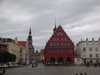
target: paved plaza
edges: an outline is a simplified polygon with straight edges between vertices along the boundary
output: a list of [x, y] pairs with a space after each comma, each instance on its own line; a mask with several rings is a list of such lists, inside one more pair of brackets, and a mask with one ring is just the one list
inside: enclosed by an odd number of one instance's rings
[[37, 67], [32, 68], [31, 66], [22, 67], [18, 68], [14, 68], [8, 69], [5, 75], [75, 75], [77, 73], [86, 72], [87, 74], [88, 75], [100, 75], [100, 67], [85, 67], [73, 66], [75, 67], [69, 66], [70, 67], [66, 66], [46, 66], [40, 65]]

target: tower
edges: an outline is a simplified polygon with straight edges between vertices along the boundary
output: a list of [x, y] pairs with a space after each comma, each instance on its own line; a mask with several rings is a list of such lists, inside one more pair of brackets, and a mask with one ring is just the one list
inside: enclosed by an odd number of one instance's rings
[[54, 34], [55, 33], [57, 28], [56, 29], [56, 24], [53, 30]]
[[29, 64], [31, 64], [33, 59], [34, 49], [32, 42], [33, 40], [32, 41], [32, 36], [31, 27], [29, 30], [29, 34], [27, 39], [28, 51], [28, 58]]
[[57, 27], [56, 22], [56, 17], [55, 19], [55, 26], [53, 30], [54, 34], [55, 33], [57, 28], [56, 25]]

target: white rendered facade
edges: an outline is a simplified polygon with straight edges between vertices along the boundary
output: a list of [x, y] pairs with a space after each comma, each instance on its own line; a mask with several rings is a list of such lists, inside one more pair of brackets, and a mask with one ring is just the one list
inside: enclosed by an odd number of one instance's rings
[[97, 63], [95, 62], [100, 62], [100, 39], [95, 41], [92, 37], [92, 40], [91, 41], [87, 39], [84, 41], [80, 41], [77, 45], [77, 55], [82, 59], [86, 59], [86, 62]]

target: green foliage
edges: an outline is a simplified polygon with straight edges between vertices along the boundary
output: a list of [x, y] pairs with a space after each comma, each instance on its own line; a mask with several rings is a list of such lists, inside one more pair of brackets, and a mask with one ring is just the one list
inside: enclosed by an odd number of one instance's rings
[[0, 54], [0, 61], [1, 63], [14, 62], [16, 59], [16, 55], [12, 54], [8, 52], [3, 52], [1, 53]]

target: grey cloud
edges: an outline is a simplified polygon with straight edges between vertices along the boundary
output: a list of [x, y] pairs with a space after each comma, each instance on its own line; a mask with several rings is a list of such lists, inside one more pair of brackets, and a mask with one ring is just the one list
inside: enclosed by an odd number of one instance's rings
[[[5, 37], [9, 36], [14, 37], [18, 36], [20, 40], [26, 40], [30, 26], [32, 27], [33, 41], [33, 42], [37, 49], [37, 47], [42, 48], [43, 48], [43, 47], [50, 36], [51, 36], [54, 25], [54, 21], [56, 16], [57, 25], [61, 23], [64, 29], [74, 41], [80, 40], [76, 37], [86, 36], [89, 37], [94, 35], [94, 37], [99, 37], [99, 35], [96, 35], [100, 32], [99, 29], [95, 28], [93, 29], [94, 26], [98, 26], [100, 23], [99, 21], [100, 17], [98, 17], [100, 12], [100, 1], [98, 0], [0, 0], [0, 36], [5, 36]], [[83, 28], [89, 26], [91, 28], [88, 32], [86, 29]], [[79, 31], [83, 34], [77, 33], [78, 28], [80, 28]], [[40, 47], [40, 39], [42, 44], [43, 41], [43, 43], [42, 47]], [[93, 34], [90, 33], [93, 32]], [[85, 30], [82, 30], [83, 29]]]

